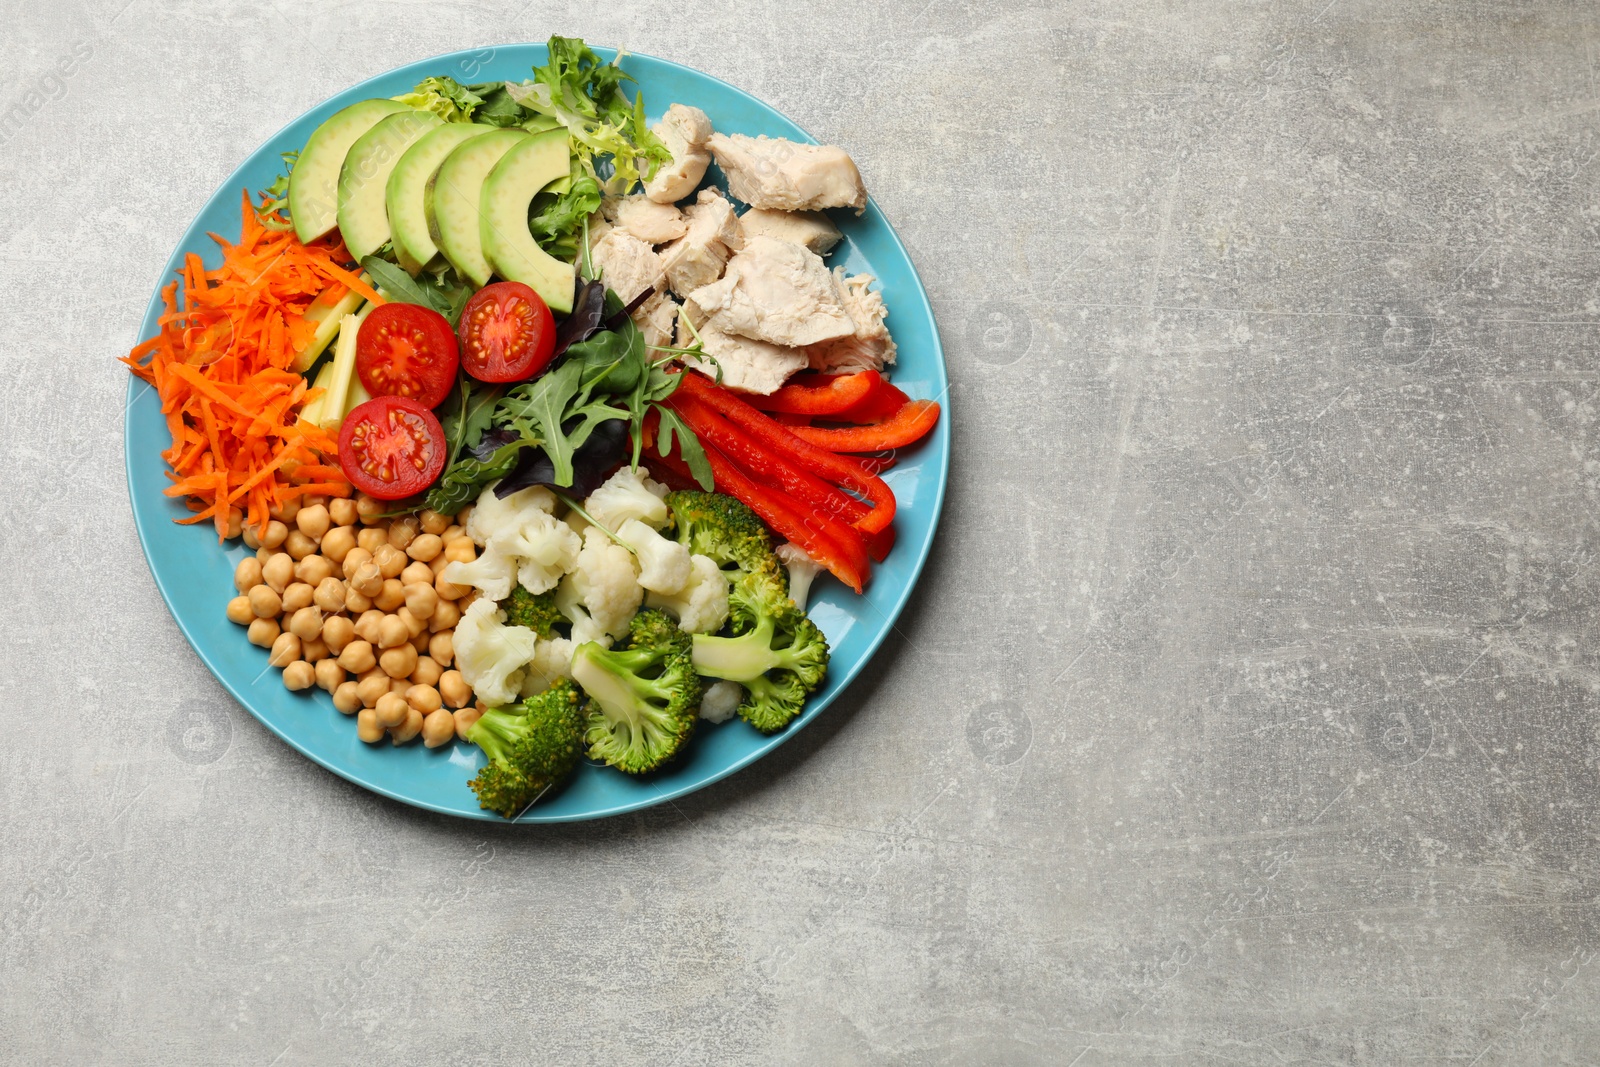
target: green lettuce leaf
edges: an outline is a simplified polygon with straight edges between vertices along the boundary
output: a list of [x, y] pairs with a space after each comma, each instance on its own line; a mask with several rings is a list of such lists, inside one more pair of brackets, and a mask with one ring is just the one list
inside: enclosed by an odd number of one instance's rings
[[432, 112], [448, 122], [472, 122], [474, 110], [484, 103], [484, 99], [470, 88], [463, 86], [450, 77], [430, 77], [417, 84], [411, 92], [392, 98], [397, 101], [418, 109]]

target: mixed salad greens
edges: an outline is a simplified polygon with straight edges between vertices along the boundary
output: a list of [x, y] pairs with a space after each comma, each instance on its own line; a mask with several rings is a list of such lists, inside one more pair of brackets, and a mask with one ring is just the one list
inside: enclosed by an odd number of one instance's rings
[[[512, 818], [561, 782], [584, 756], [631, 774], [650, 773], [678, 755], [701, 721], [740, 717], [762, 732], [783, 729], [824, 680], [828, 642], [804, 611], [812, 578], [825, 570], [859, 593], [893, 545], [894, 495], [878, 474], [937, 422], [939, 405], [911, 399], [885, 378], [894, 353], [870, 279], [821, 264], [839, 234], [820, 209], [865, 204], [859, 174], [839, 149], [725, 137], [726, 168], [752, 207], [742, 222], [717, 188], [698, 188], [718, 140], [703, 112], [676, 103], [654, 127], [623, 69], [575, 39], [551, 37], [548, 60], [525, 81], [465, 84], [437, 75], [394, 98], [359, 101], [328, 118], [246, 210], [242, 235], [212, 271], [193, 258], [168, 290], [161, 331], [125, 361], [160, 390], [172, 435], [173, 490], [224, 537], [242, 536], [259, 555], [241, 566], [228, 614], [266, 648], [289, 688], [325, 687], [367, 740], [476, 743], [489, 761], [471, 784], [484, 807]], [[772, 285], [773, 262], [799, 280]], [[723, 382], [722, 361], [733, 360], [739, 382]], [[793, 306], [760, 306], [775, 290]]]

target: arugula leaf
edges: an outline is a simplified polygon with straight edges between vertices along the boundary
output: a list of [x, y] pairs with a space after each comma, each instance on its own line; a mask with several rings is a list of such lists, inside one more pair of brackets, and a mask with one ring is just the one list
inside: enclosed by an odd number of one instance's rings
[[657, 445], [661, 455], [670, 455], [675, 437], [680, 454], [701, 488], [708, 492], [714, 491], [715, 483], [709, 461], [696, 435], [672, 409], [662, 406], [657, 409], [660, 416]]
[[551, 460], [557, 486], [570, 486], [573, 478], [573, 455], [599, 422], [628, 414], [611, 407], [602, 400], [590, 400], [590, 388], [585, 385], [586, 362], [569, 356], [566, 361], [534, 381], [514, 388], [497, 409], [496, 422], [508, 421], [532, 429], [542, 440], [542, 447]]
[[544, 485], [567, 490], [578, 498], [586, 497], [599, 487], [624, 458], [628, 437], [628, 423], [621, 419], [608, 419], [597, 424], [587, 439], [573, 454], [573, 477], [570, 484], [558, 482], [553, 462], [543, 450], [533, 450], [523, 453], [515, 469], [501, 480], [495, 489], [496, 496], [501, 498], [534, 485]]
[[475, 108], [483, 103], [483, 98], [448, 76], [426, 78], [415, 86], [412, 91], [392, 98], [397, 101], [418, 109], [432, 112], [448, 122], [471, 122]]
[[496, 405], [504, 393], [500, 387], [477, 382], [465, 375], [461, 375], [457, 387], [440, 407], [438, 414], [448, 447], [447, 465], [454, 463], [464, 450], [474, 450], [491, 424]]
[[471, 295], [470, 287], [452, 284], [437, 276], [425, 272], [414, 279], [402, 269], [375, 254], [362, 260], [361, 267], [372, 277], [375, 287], [383, 289], [386, 298], [396, 302], [416, 304], [437, 311], [455, 326], [467, 300]]
[[539, 443], [536, 439], [518, 437], [496, 449], [487, 459], [474, 456], [464, 457], [449, 466], [427, 494], [424, 502], [429, 509], [452, 515], [477, 497], [485, 484], [505, 476], [515, 468], [526, 450], [536, 450]]

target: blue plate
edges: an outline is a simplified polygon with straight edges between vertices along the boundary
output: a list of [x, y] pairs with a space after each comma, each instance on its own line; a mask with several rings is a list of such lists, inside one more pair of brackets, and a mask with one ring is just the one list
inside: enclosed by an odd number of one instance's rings
[[[357, 739], [354, 720], [337, 712], [324, 691], [287, 692], [267, 656], [224, 616], [235, 566], [248, 552], [237, 541], [220, 548], [211, 525], [179, 526], [172, 521], [190, 513], [162, 493], [168, 482], [159, 453], [170, 444], [154, 390], [136, 379], [130, 385], [125, 444], [129, 489], [138, 531], [156, 582], [184, 634], [216, 677], [262, 723], [312, 760], [355, 783], [404, 803], [461, 817], [498, 820], [480, 809], [467, 783], [484, 761], [478, 749], [458, 742], [431, 752], [420, 746], [366, 745]], [[766, 737], [738, 719], [720, 725], [702, 724], [687, 753], [668, 770], [636, 779], [602, 766], [582, 766], [564, 790], [522, 815], [521, 822], [552, 822], [591, 819], [645, 808], [697, 790], [758, 760], [817, 717], [866, 665], [902, 610], [928, 555], [941, 507], [949, 463], [948, 413], [932, 434], [885, 475], [898, 500], [897, 545], [860, 598], [827, 575], [818, 580], [810, 612], [834, 650], [826, 686], [785, 731]], [[280, 153], [299, 149], [317, 125], [337, 110], [361, 99], [402, 94], [427, 75], [449, 75], [464, 83], [524, 78], [548, 57], [544, 45], [516, 45], [447, 55], [409, 65], [358, 84], [299, 117], [254, 152], [208, 201], [169, 260], [160, 280], [164, 283], [192, 251], [213, 267], [221, 257], [206, 231], [237, 238], [241, 189], [263, 189], [282, 171]], [[833, 212], [846, 238], [828, 262], [880, 280], [899, 354], [893, 380], [914, 398], [935, 398], [948, 405], [946, 370], [932, 310], [907, 252], [874, 203], [862, 215]], [[815, 140], [774, 109], [720, 80], [677, 64], [630, 53], [622, 65], [637, 80], [655, 119], [673, 101], [705, 109], [718, 131]], [[158, 282], [138, 337], [153, 337], [161, 307]]]

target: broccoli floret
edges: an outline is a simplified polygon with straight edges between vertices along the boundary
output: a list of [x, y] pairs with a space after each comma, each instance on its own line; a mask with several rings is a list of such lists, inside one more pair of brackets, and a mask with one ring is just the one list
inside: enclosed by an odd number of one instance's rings
[[702, 675], [741, 683], [747, 690], [738, 710], [741, 717], [758, 729], [770, 733], [785, 727], [803, 708], [806, 698], [821, 685], [829, 660], [829, 649], [823, 632], [787, 598], [775, 599], [768, 584], [747, 579], [738, 582], [730, 594], [731, 615], [746, 622], [744, 632], [730, 638], [696, 634], [692, 639], [694, 668]]
[[564, 616], [556, 604], [555, 589], [539, 594], [529, 593], [526, 588], [518, 584], [513, 589], [509, 597], [499, 602], [498, 607], [506, 613], [506, 625], [527, 627], [539, 637], [548, 640], [554, 636], [553, 625], [564, 620]]
[[667, 614], [647, 609], [634, 616], [624, 645], [609, 651], [596, 642], [585, 643], [576, 650], [572, 665], [573, 677], [588, 695], [586, 741], [589, 757], [635, 775], [656, 769], [678, 752], [692, 734], [698, 715], [702, 684], [695, 670], [689, 637]]
[[513, 819], [574, 770], [582, 750], [583, 720], [577, 687], [564, 678], [545, 691], [518, 704], [488, 709], [467, 732], [467, 740], [481, 748], [490, 761], [469, 784], [479, 798], [481, 807]]
[[[678, 491], [667, 495], [667, 503], [674, 517], [676, 537], [691, 553], [710, 557], [737, 587], [744, 585], [750, 597], [775, 606], [788, 599], [787, 573], [775, 553], [770, 535], [758, 516], [743, 502], [724, 494], [693, 491]], [[734, 609], [733, 618], [735, 632], [748, 628], [752, 620]]]

